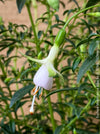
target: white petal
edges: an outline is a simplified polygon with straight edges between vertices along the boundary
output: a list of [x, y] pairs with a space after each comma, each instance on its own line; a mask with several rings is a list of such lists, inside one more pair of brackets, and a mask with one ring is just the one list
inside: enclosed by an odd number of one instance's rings
[[52, 88], [53, 82], [53, 78], [51, 77], [49, 77], [49, 73], [45, 65], [42, 65], [39, 69], [35, 75], [33, 79], [34, 84], [38, 86], [48, 90]]

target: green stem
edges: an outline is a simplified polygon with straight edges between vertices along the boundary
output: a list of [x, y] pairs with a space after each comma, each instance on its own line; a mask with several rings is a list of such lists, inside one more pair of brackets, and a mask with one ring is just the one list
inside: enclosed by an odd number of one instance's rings
[[[61, 103], [62, 103], [62, 101], [61, 92], [59, 92], [57, 93], [58, 97], [58, 102], [60, 103], [59, 106], [60, 111], [64, 111], [64, 109]], [[60, 84], [58, 83], [60, 83], [58, 78], [57, 80], [56, 78], [56, 83], [57, 89], [60, 89]], [[65, 115], [64, 114], [62, 119], [61, 117], [61, 122], [63, 123], [65, 119]]]
[[[18, 131], [21, 133], [20, 125], [18, 123], [17, 128], [18, 126]], [[17, 121], [18, 119], [18, 117], [15, 111], [14, 114]]]
[[[48, 26], [46, 31], [46, 33], [48, 29], [49, 31], [52, 24], [52, 20], [50, 19], [52, 19], [52, 15], [50, 13], [50, 8], [51, 7], [47, 6], [48, 18]], [[50, 34], [51, 38], [51, 42], [53, 43], [52, 33], [53, 35], [52, 31]]]
[[[36, 0], [32, 0], [32, 2], [34, 10], [34, 16], [36, 22], [37, 19], [37, 4]], [[38, 22], [35, 27], [37, 33], [38, 29]]]
[[[52, 24], [51, 18], [52, 18], [55, 12], [54, 11], [51, 15], [50, 13], [50, 9], [51, 8], [47, 7], [48, 17], [48, 25], [46, 29], [40, 42], [40, 45], [44, 40], [45, 36], [46, 36], [48, 31], [50, 28]], [[51, 41], [53, 44], [52, 32], [51, 34]]]
[[92, 8], [96, 7], [100, 7], [100, 4], [96, 5], [94, 5], [87, 8], [83, 9], [72, 16], [68, 19], [63, 28], [64, 30], [66, 28], [69, 23], [73, 18], [77, 16], [81, 13]]
[[[53, 132], [55, 132], [56, 126], [54, 118], [53, 111], [51, 103], [50, 96], [47, 98], [48, 102], [49, 109], [51, 121], [53, 130]], [[47, 93], [48, 95], [48, 90]]]
[[[5, 103], [7, 107], [7, 109], [4, 109], [10, 111], [8, 113], [9, 121], [14, 120], [12, 116], [11, 111], [9, 108], [9, 105], [6, 99], [5, 102]], [[18, 126], [18, 131], [21, 133], [19, 124], [16, 124], [17, 128]], [[17, 118], [16, 112], [15, 111], [14, 113], [16, 120]]]
[[[14, 61], [14, 67], [17, 72], [17, 58], [15, 58]], [[20, 108], [24, 121], [25, 119], [24, 112], [22, 106]], [[20, 89], [19, 88], [18, 83], [16, 83], [16, 90]], [[18, 50], [16, 47], [15, 56], [17, 56]], [[16, 78], [16, 80], [17, 80], [17, 79]], [[17, 117], [17, 114], [16, 115]], [[25, 123], [26, 123], [26, 122], [25, 121]]]
[[[56, 128], [56, 124], [54, 118], [52, 106], [50, 96], [47, 98], [48, 102], [49, 109], [51, 121], [52, 124], [53, 132], [54, 133]], [[48, 17], [48, 26], [44, 35], [45, 36], [47, 32], [50, 28], [52, 24], [51, 18], [52, 18], [51, 14], [50, 13], [50, 9], [47, 5]], [[53, 44], [53, 40], [51, 35], [51, 41]], [[48, 90], [46, 93], [48, 94]], [[51, 34], [52, 36], [52, 33]]]
[[88, 77], [91, 83], [96, 90], [96, 86], [93, 81], [91, 77], [89, 72], [87, 72]]
[[[20, 108], [22, 115], [23, 119], [25, 120], [25, 117], [24, 112], [22, 106]], [[20, 89], [19, 88], [18, 83], [16, 83], [16, 90]], [[26, 123], [27, 122], [25, 122], [25, 123]]]
[[26, 5], [29, 17], [32, 27], [32, 28], [35, 38], [36, 46], [38, 54], [40, 50], [39, 42], [38, 44], [38, 39], [36, 31], [34, 22], [32, 16], [30, 8], [30, 5], [27, 3]]
[[1, 61], [1, 56], [0, 58], [0, 67], [5, 78], [6, 78], [7, 75], [5, 69], [4, 70], [4, 65]]

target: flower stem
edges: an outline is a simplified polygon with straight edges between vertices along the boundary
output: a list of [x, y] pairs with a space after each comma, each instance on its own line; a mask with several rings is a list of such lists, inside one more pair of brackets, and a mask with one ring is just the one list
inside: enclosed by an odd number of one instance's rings
[[29, 17], [32, 27], [32, 29], [34, 34], [36, 45], [37, 50], [38, 54], [40, 50], [39, 42], [38, 44], [38, 39], [36, 31], [34, 22], [32, 16], [30, 8], [30, 5], [27, 3], [26, 5]]
[[[60, 111], [64, 111], [64, 109], [62, 105], [62, 99], [61, 92], [58, 92], [57, 96], [58, 94], [58, 102], [60, 103], [59, 108]], [[60, 83], [59, 80], [60, 79], [56, 79], [56, 80], [57, 89], [60, 89], [60, 84], [58, 83]], [[62, 123], [63, 123], [65, 119], [65, 115], [63, 113], [63, 118], [61, 118]]]
[[[35, 17], [34, 21], [38, 20], [37, 19], [37, 4], [36, 0], [32, 0], [32, 4], [34, 9], [34, 17]], [[36, 33], [38, 30], [38, 26], [37, 28], [38, 24], [35, 25]]]
[[[17, 57], [16, 58], [15, 56], [14, 62], [14, 67], [17, 72]], [[25, 119], [24, 112], [22, 106], [20, 108], [24, 121]], [[18, 83], [16, 83], [16, 90], [20, 89], [19, 88]], [[18, 53], [18, 49], [16, 48], [15, 54], [16, 57], [17, 55]], [[16, 116], [17, 118], [17, 113]], [[16, 78], [16, 80], [17, 80], [17, 79]], [[25, 123], [26, 123], [26, 122], [25, 121]]]
[[[51, 103], [50, 96], [47, 98], [48, 102], [49, 109], [51, 120], [53, 131], [54, 132], [55, 132], [56, 126], [54, 118], [53, 111]], [[48, 90], [46, 93], [48, 94]]]
[[72, 19], [80, 14], [80, 13], [85, 12], [85, 11], [95, 7], [100, 7], [100, 4], [96, 5], [94, 5], [81, 10], [69, 18], [65, 24], [63, 28], [64, 30], [66, 28], [69, 23]]

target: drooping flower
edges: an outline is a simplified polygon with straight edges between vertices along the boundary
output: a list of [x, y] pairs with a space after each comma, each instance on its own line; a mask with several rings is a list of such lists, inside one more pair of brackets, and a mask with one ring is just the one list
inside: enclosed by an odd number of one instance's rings
[[34, 85], [35, 83], [35, 88], [33, 90], [34, 93], [33, 96], [32, 104], [30, 110], [30, 114], [33, 114], [34, 110], [34, 103], [36, 94], [38, 94], [39, 97], [41, 97], [42, 95], [43, 88], [44, 89], [48, 90], [52, 88], [53, 82], [53, 75], [54, 77], [57, 73], [59, 75], [61, 79], [63, 79], [62, 75], [54, 68], [54, 61], [59, 51], [59, 50], [58, 46], [54, 45], [51, 49], [49, 53], [48, 57], [42, 60], [34, 59], [21, 53], [23, 55], [27, 58], [32, 61], [38, 62], [38, 63], [42, 64], [42, 65], [36, 73], [33, 79]]
[[[49, 53], [48, 57], [42, 60], [35, 59], [23, 54], [23, 53], [20, 52], [20, 54], [21, 54], [27, 58], [28, 59], [35, 62], [42, 64], [42, 65], [35, 75], [33, 79], [34, 84], [36, 85], [34, 89], [33, 90], [34, 94], [33, 95], [33, 99], [32, 104], [30, 109], [30, 113], [33, 114], [34, 110], [34, 103], [36, 94], [38, 94], [38, 98], [40, 96], [41, 98], [43, 88], [47, 90], [51, 89], [53, 84], [53, 75], [54, 77], [57, 73], [60, 77], [61, 82], [62, 81], [61, 83], [63, 84], [64, 80], [62, 76], [54, 67], [54, 61], [56, 57], [58, 54], [60, 45], [62, 44], [65, 38], [66, 33], [65, 28], [64, 26], [62, 29], [60, 29], [56, 36], [55, 40], [54, 45], [51, 49]], [[52, 3], [49, 3], [49, 0], [48, 1], [49, 5], [50, 4]], [[58, 1], [60, 0], [56, 0]]]
[[45, 65], [43, 64], [36, 73], [33, 79], [34, 84], [36, 85], [34, 89], [33, 90], [34, 93], [32, 103], [30, 110], [30, 114], [33, 114], [34, 112], [34, 103], [36, 94], [40, 91], [39, 97], [43, 96], [42, 95], [43, 88], [47, 90], [51, 89], [53, 84], [53, 77], [49, 77], [49, 73]]

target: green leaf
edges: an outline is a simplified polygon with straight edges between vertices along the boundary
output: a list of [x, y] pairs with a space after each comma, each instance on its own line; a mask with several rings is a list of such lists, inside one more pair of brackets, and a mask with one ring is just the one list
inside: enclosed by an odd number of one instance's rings
[[10, 131], [13, 133], [15, 133], [16, 130], [14, 129], [16, 129], [15, 124], [16, 123], [12, 120], [11, 122], [10, 120], [9, 126], [10, 124], [9, 128], [10, 126]]
[[42, 37], [43, 31], [39, 30], [41, 31], [38, 31], [38, 39], [40, 39], [41, 35]]
[[67, 12], [68, 17], [71, 13], [74, 13], [77, 9], [76, 7], [75, 9], [65, 10], [63, 14], [64, 16]]
[[78, 2], [75, 0], [69, 0], [69, 2], [73, 2], [72, 1], [76, 4], [79, 9], [80, 9]]
[[71, 69], [73, 68], [69, 66], [66, 66], [62, 68], [60, 73], [62, 73], [70, 70]]
[[19, 100], [26, 94], [31, 91], [34, 86], [35, 85], [29, 85], [27, 86], [22, 88], [17, 91], [16, 91], [11, 100], [10, 104], [10, 108]]
[[59, 21], [59, 17], [56, 13], [55, 15], [55, 18], [58, 23]]
[[95, 36], [99, 37], [99, 34], [95, 33], [91, 33], [88, 37], [89, 38], [91, 38]]
[[93, 97], [92, 99], [91, 97], [91, 104], [90, 105], [92, 106], [96, 104], [97, 98]]
[[85, 24], [88, 29], [89, 33], [93, 32], [91, 31], [91, 27], [93, 29], [95, 28], [86, 21], [87, 20], [81, 19], [82, 23], [83, 21], [82, 26], [84, 23], [84, 26]]
[[28, 101], [24, 101], [22, 102], [18, 101], [18, 102], [14, 110], [15, 110], [16, 113], [17, 111], [17, 110], [27, 102]]
[[82, 108], [78, 107], [75, 108], [75, 113], [77, 117], [78, 118], [79, 118], [81, 114]]
[[86, 43], [90, 41], [92, 39], [87, 38], [83, 40], [78, 43], [76, 47], [77, 48], [81, 45]]
[[10, 46], [9, 48], [8, 46], [7, 56], [8, 58], [11, 53], [12, 51], [13, 53], [14, 47], [15, 46]]
[[79, 83], [84, 74], [94, 65], [99, 58], [99, 57], [94, 54], [94, 55], [88, 57], [83, 63], [79, 70], [77, 78], [77, 83]]
[[20, 78], [21, 80], [23, 76], [30, 72], [34, 70], [34, 68], [29, 68], [27, 69], [20, 74]]
[[21, 11], [26, 1], [27, 0], [16, 0], [17, 6], [19, 13], [21, 13]]
[[99, 43], [97, 40], [98, 39], [93, 39], [95, 40], [92, 40], [89, 46], [89, 47], [88, 51], [89, 55], [93, 55], [95, 49]]
[[78, 93], [79, 95], [81, 91], [84, 90], [89, 92], [95, 95], [96, 95], [95, 90], [93, 90], [93, 86], [92, 88], [91, 84], [86, 83], [82, 83], [78, 89]]
[[51, 92], [45, 97], [45, 99], [49, 96], [56, 93], [63, 91], [76, 90], [79, 88], [77, 87], [74, 87], [70, 88], [58, 89]]
[[75, 58], [75, 59], [72, 66], [72, 70], [74, 73], [75, 70], [78, 66], [81, 60], [80, 57], [79, 57]]
[[4, 46], [2, 44], [0, 47], [2, 47], [0, 50], [1, 51], [10, 46], [14, 45], [16, 42], [17, 41], [14, 41]]
[[4, 0], [0, 0], [0, 1], [4, 3]]
[[86, 3], [86, 7], [92, 6], [98, 3], [99, 1], [100, 3], [100, 0], [88, 0], [87, 5]]
[[61, 125], [57, 127], [54, 133], [55, 134], [60, 134], [60, 132], [63, 127], [62, 125]]
[[97, 132], [93, 132], [88, 130], [80, 129], [76, 129], [77, 133], [80, 134], [100, 134]]

